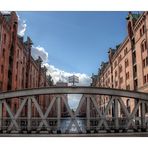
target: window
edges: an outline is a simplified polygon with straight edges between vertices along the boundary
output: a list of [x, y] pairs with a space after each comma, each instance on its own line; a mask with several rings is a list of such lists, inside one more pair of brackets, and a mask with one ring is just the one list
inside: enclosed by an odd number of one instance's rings
[[133, 55], [133, 64], [137, 63], [136, 62], [136, 52], [134, 50]]
[[123, 77], [120, 77], [119, 82], [121, 85], [123, 82]]
[[19, 48], [17, 51], [17, 58], [19, 58]]
[[147, 75], [147, 83], [148, 81], [148, 73]]
[[146, 66], [148, 66], [148, 57], [146, 57]]
[[146, 59], [143, 59], [142, 63], [143, 61], [143, 67], [144, 69], [147, 65], [148, 67], [148, 57], [144, 58]]
[[3, 75], [4, 71], [4, 67], [5, 66], [1, 65], [1, 72]]
[[106, 72], [105, 77], [107, 77], [107, 73]]
[[137, 75], [137, 66], [135, 64], [133, 68], [134, 77], [138, 76]]
[[138, 80], [136, 78], [134, 81], [134, 89], [137, 89], [138, 85]]
[[14, 107], [14, 112], [16, 115], [17, 108], [17, 104], [15, 102]]
[[18, 68], [18, 63], [17, 61], [16, 68], [17, 70]]
[[125, 67], [126, 69], [129, 65], [129, 62], [127, 58], [125, 61]]
[[119, 69], [119, 73], [123, 72], [122, 71], [122, 66], [120, 64]]
[[6, 44], [6, 34], [4, 34], [4, 44]]
[[110, 78], [108, 78], [108, 83], [110, 83]]
[[140, 28], [140, 38], [142, 35], [142, 30]]
[[115, 81], [115, 87], [117, 87], [118, 83], [118, 81]]
[[142, 52], [144, 52], [144, 46], [142, 42], [141, 47]]
[[126, 90], [130, 90], [130, 85], [127, 85], [126, 88]]
[[146, 51], [147, 48], [147, 42], [145, 40], [144, 45]]
[[5, 57], [5, 48], [3, 48], [2, 56]]
[[3, 83], [4, 82], [0, 81], [0, 92], [2, 89]]
[[126, 75], [126, 80], [130, 79], [129, 78], [129, 72], [127, 72]]
[[117, 71], [115, 71], [115, 78], [117, 75]]
[[145, 85], [146, 81], [146, 74], [143, 79], [143, 82]]
[[105, 85], [107, 86], [108, 85], [106, 80]]
[[109, 115], [111, 115], [111, 108], [109, 108]]
[[127, 109], [130, 113], [130, 99], [127, 99], [126, 102]]
[[147, 48], [146, 41], [144, 41], [146, 40], [142, 41], [141, 46], [141, 51], [144, 52]]
[[143, 35], [145, 32], [145, 26], [143, 24], [142, 29]]
[[140, 30], [140, 38], [145, 32], [145, 26], [143, 25]]
[[118, 58], [118, 62], [119, 64], [122, 58], [121, 54]]
[[110, 73], [110, 69], [108, 72], [108, 76]]
[[145, 59], [143, 59], [143, 68], [146, 66]]
[[124, 50], [124, 55], [126, 55], [128, 51], [126, 47]]
[[148, 104], [145, 103], [145, 112], [148, 113]]
[[115, 68], [117, 65], [117, 61], [115, 61], [114, 66]]

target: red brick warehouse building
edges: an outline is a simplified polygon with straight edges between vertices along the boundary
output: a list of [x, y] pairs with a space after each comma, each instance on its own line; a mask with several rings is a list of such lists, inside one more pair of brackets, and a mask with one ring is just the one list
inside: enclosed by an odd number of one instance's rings
[[[18, 22], [18, 18], [15, 12], [11, 12], [10, 14], [4, 14], [0, 13], [0, 91], [4, 91], [21, 89], [30, 88], [45, 87], [53, 85], [50, 74], [48, 77], [46, 74], [46, 70], [47, 72], [46, 66], [42, 67], [42, 60], [40, 57], [36, 60], [35, 61], [31, 55], [31, 47], [33, 43], [29, 37], [28, 36], [27, 41], [24, 42], [22, 37], [21, 37], [17, 34]], [[51, 99], [48, 94], [44, 96], [40, 96], [38, 100], [43, 110], [43, 113], [46, 109], [46, 105], [47, 107], [50, 102], [50, 98]], [[18, 108], [20, 103], [18, 99], [16, 98], [17, 99], [9, 100], [8, 104], [10, 105], [11, 109], [14, 113], [16, 112]], [[32, 114], [35, 116], [37, 113], [34, 107], [33, 106]], [[3, 113], [5, 117], [7, 114], [5, 110], [5, 108], [3, 108]], [[24, 108], [23, 114], [21, 114], [25, 116], [26, 112]]]
[[[125, 40], [120, 44], [115, 47], [117, 48], [109, 48], [108, 53], [108, 61], [106, 62], [102, 62], [97, 75], [93, 75], [92, 78], [93, 81], [91, 86], [112, 88], [130, 90], [135, 91], [148, 92], [148, 12], [139, 13], [135, 13], [129, 12], [129, 13], [126, 19], [127, 23], [127, 27], [126, 27], [128, 34], [125, 38]], [[106, 107], [109, 100], [109, 96], [98, 96], [98, 105], [103, 113]], [[126, 98], [122, 98], [125, 104], [129, 111], [133, 110], [134, 106], [137, 102], [133, 99]], [[109, 117], [112, 116], [113, 111], [113, 107], [111, 108], [110, 108], [107, 114]], [[123, 112], [121, 107], [119, 105], [119, 116], [124, 116], [124, 112]], [[148, 106], [146, 104], [145, 108], [148, 116]], [[139, 117], [141, 111], [139, 107], [138, 115]]]

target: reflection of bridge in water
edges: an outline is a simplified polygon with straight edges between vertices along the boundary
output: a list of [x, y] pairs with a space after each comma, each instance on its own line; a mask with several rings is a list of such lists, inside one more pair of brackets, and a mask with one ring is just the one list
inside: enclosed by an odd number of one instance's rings
[[[30, 89], [14, 91], [0, 93], [0, 128], [1, 136], [5, 135], [6, 133], [13, 136], [16, 133], [22, 134], [29, 133], [29, 134], [34, 133], [34, 134], [38, 133], [42, 136], [42, 133], [47, 133], [52, 135], [57, 134], [69, 134], [73, 133], [82, 134], [104, 133], [114, 133], [121, 132], [125, 133], [132, 132], [147, 132], [148, 128], [148, 119], [146, 116], [146, 108], [148, 104], [148, 93], [135, 92], [131, 91], [121, 90], [106, 88], [82, 87], [50, 87], [48, 88], [44, 88]], [[68, 103], [65, 98], [63, 94], [82, 94], [82, 97], [75, 112], [71, 110]], [[49, 105], [44, 112], [39, 103], [37, 98], [41, 95], [52, 95], [53, 97]], [[103, 112], [100, 109], [97, 102], [97, 98], [98, 94], [100, 96], [104, 95], [110, 97], [106, 106]], [[15, 113], [11, 111], [8, 100], [15, 98], [20, 99], [20, 105], [18, 109]], [[122, 97], [130, 98], [135, 100], [135, 104], [132, 110], [129, 111], [124, 102]], [[61, 116], [61, 101], [63, 101], [66, 107], [67, 111], [67, 116]], [[32, 117], [32, 105], [37, 109], [38, 115], [37, 117]], [[55, 103], [57, 107], [56, 110], [56, 116], [52, 116], [50, 112]], [[4, 118], [2, 111], [2, 107], [5, 107], [7, 112], [9, 116]], [[119, 104], [124, 113], [123, 117], [119, 116]], [[27, 110], [26, 116], [21, 117], [21, 113], [24, 108]], [[108, 117], [107, 114], [112, 107], [113, 111], [112, 116]], [[81, 109], [83, 108], [85, 103], [85, 114], [81, 115]], [[91, 113], [95, 110], [95, 114]]]

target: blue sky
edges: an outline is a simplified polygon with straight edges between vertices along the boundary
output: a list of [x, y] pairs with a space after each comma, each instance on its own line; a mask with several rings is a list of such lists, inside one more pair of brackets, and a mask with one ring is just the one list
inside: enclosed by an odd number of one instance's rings
[[64, 71], [69, 72], [84, 73], [90, 76], [93, 73], [97, 73], [98, 68], [101, 62], [107, 60], [107, 52], [109, 47], [114, 47], [123, 41], [127, 34], [126, 25], [126, 21], [125, 17], [127, 16], [128, 12], [84, 12], [47, 12], [17, 12], [21, 20], [25, 20], [26, 26], [25, 36], [30, 36], [34, 42], [34, 46], [40, 46], [44, 48], [48, 53], [48, 63], [55, 66], [55, 67]]
[[[32, 56], [36, 59], [39, 55], [43, 60], [43, 64], [48, 68], [47, 74], [51, 75], [55, 85], [57, 81], [61, 80], [68, 83], [68, 77], [74, 74], [79, 77], [79, 86], [89, 86], [91, 82], [91, 78], [92, 73], [98, 74], [97, 73], [100, 65], [102, 61], [108, 60], [107, 52], [110, 47], [114, 48], [124, 40], [127, 34], [126, 25], [126, 19], [125, 19], [128, 14], [128, 12], [79, 12], [40, 12], [17, 12], [19, 22], [18, 29], [18, 34], [22, 36], [26, 39], [27, 36], [30, 36], [34, 44], [32, 48]], [[68, 101], [71, 108], [76, 109], [77, 106], [82, 95], [68, 95], [69, 100]], [[11, 13], [9, 12], [3, 12], [6, 13]]]

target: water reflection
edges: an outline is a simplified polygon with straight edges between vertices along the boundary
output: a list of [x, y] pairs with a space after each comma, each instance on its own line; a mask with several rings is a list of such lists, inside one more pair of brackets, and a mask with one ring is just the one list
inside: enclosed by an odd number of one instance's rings
[[[67, 120], [62, 120], [61, 123], [61, 132], [64, 133], [65, 133], [68, 128], [69, 125], [71, 121], [70, 119], [65, 119]], [[84, 132], [85, 127], [85, 123], [84, 120], [77, 119], [77, 122], [82, 132], [83, 130]], [[74, 125], [74, 121], [69, 131], [69, 133], [78, 133], [78, 130], [75, 124]]]

